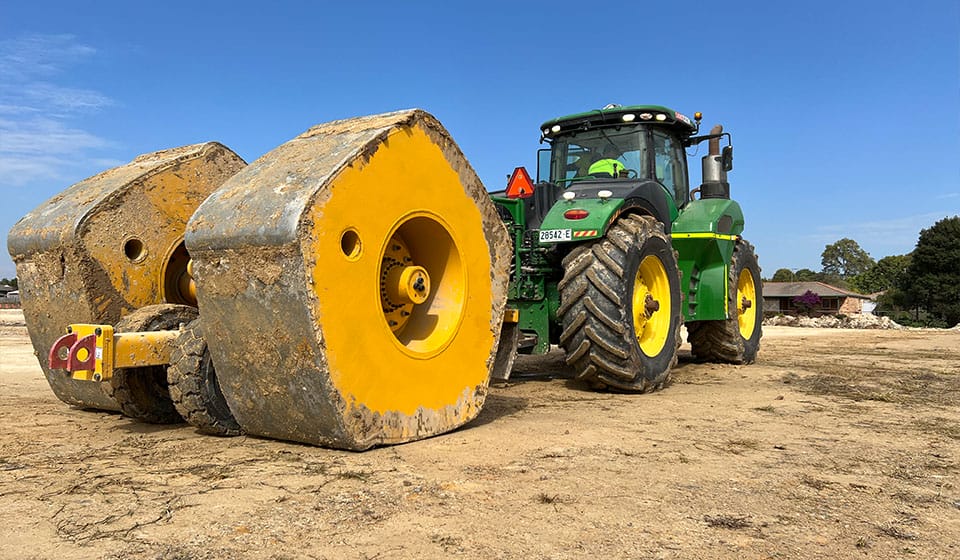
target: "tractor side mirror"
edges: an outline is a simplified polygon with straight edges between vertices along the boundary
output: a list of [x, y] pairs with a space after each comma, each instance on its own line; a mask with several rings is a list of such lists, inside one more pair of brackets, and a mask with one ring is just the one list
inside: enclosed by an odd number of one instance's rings
[[728, 145], [723, 148], [721, 156], [722, 166], [723, 170], [728, 172], [733, 169], [733, 149], [732, 145]]

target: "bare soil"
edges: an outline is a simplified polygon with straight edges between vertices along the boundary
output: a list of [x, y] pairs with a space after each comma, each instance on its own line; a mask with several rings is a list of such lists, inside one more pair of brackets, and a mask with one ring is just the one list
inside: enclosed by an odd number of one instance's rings
[[218, 438], [201, 435], [189, 427], [140, 425], [117, 414], [74, 409], [55, 399], [42, 375], [23, 326], [12, 311], [2, 311], [0, 323], [0, 558], [144, 559], [189, 560], [229, 558], [692, 558], [900, 558], [953, 559], [960, 555], [960, 330], [860, 331], [767, 327], [757, 365], [735, 366], [693, 363], [686, 345], [670, 386], [650, 395], [595, 393], [570, 380], [559, 354], [518, 360], [514, 381], [494, 386], [480, 418], [457, 432], [406, 445], [353, 453], [248, 437]]

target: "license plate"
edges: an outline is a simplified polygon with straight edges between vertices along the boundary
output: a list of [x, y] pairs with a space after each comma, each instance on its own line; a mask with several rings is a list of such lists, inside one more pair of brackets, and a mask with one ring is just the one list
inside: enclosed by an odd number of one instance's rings
[[545, 242], [568, 241], [572, 240], [572, 229], [552, 229], [550, 230], [539, 230], [539, 242]]

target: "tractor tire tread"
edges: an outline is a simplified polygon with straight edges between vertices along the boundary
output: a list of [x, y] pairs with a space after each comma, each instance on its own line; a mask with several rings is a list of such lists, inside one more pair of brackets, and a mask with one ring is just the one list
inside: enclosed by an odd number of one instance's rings
[[[674, 327], [668, 338], [670, 356], [666, 359], [669, 366], [662, 371], [651, 371], [638, 356], [639, 348], [634, 335], [628, 307], [632, 297], [633, 279], [624, 279], [630, 252], [639, 250], [650, 237], [659, 237], [664, 244], [670, 244], [660, 223], [650, 216], [626, 215], [613, 224], [602, 239], [575, 247], [562, 261], [564, 276], [558, 285], [561, 295], [561, 302], [557, 313], [563, 327], [558, 340], [566, 352], [566, 363], [574, 368], [576, 378], [595, 389], [645, 392], [662, 387], [669, 378], [670, 371], [676, 363], [680, 340], [680, 326], [682, 322], [677, 308], [677, 319], [670, 324]], [[679, 279], [675, 261], [667, 264]]]

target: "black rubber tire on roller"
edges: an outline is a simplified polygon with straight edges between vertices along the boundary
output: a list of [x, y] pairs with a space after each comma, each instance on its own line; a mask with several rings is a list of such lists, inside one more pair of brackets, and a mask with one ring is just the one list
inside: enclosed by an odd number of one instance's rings
[[197, 319], [184, 327], [176, 342], [167, 371], [167, 377], [171, 398], [178, 412], [193, 426], [203, 433], [219, 436], [237, 436], [243, 432], [229, 408], [217, 380], [215, 370], [202, 332], [201, 321]]
[[[675, 252], [660, 223], [654, 217], [629, 215], [621, 218], [609, 228], [605, 238], [575, 248], [563, 259], [564, 277], [559, 284], [561, 303], [558, 314], [561, 318], [563, 330], [560, 336], [560, 343], [567, 353], [567, 363], [575, 369], [577, 378], [600, 390], [609, 388], [633, 392], [645, 392], [658, 389], [668, 381], [671, 370], [677, 361], [682, 319], [680, 304], [680, 281]], [[655, 256], [662, 264], [669, 287], [670, 307], [668, 312], [670, 316], [664, 344], [655, 356], [649, 356], [642, 350], [637, 338], [633, 316], [633, 293], [640, 263], [648, 256]]]
[[[160, 424], [182, 423], [184, 419], [177, 411], [173, 404], [168, 388], [166, 366], [159, 365], [138, 368], [116, 369], [110, 381], [109, 389], [124, 415], [147, 423]], [[196, 308], [184, 305], [166, 304], [158, 304], [141, 308], [122, 318], [115, 326], [115, 332], [144, 332], [179, 329], [181, 325], [188, 323], [196, 319], [198, 312]]]
[[[762, 332], [762, 284], [758, 262], [751, 244], [740, 239], [735, 246], [728, 273], [728, 309], [736, 310], [728, 319], [720, 321], [697, 321], [687, 323], [688, 337], [694, 357], [699, 360], [704, 361], [737, 364], [749, 364], [755, 361], [759, 349]], [[740, 275], [744, 270], [748, 270], [752, 276], [756, 295], [755, 300], [746, 312], [753, 313], [755, 321], [753, 332], [746, 339], [740, 331], [738, 318], [739, 310], [737, 298]]]

